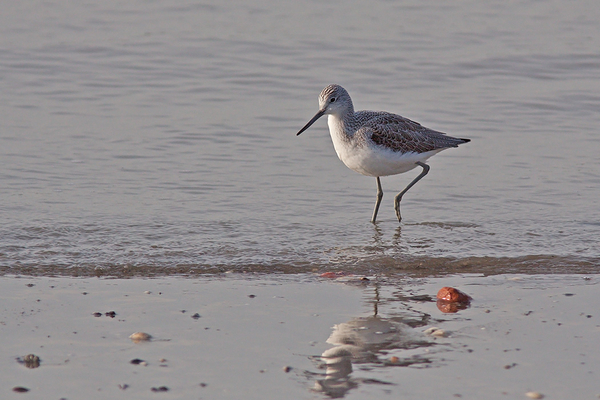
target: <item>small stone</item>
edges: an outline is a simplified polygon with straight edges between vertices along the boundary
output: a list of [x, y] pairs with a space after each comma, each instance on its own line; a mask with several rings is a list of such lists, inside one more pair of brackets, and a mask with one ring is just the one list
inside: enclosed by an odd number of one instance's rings
[[393, 357], [390, 357], [389, 361], [392, 363], [396, 364], [401, 360], [397, 357], [395, 356], [391, 356]]
[[102, 313], [98, 312], [94, 312], [92, 315], [95, 317], [101, 317], [102, 315]]
[[201, 318], [200, 314], [196, 313], [190, 317], [192, 318], [197, 320], [197, 319]]
[[27, 388], [19, 386], [17, 386], [12, 389], [14, 392], [23, 393], [27, 392], [30, 390]]
[[105, 315], [111, 318], [115, 318], [116, 314], [117, 315], [115, 311], [108, 311], [110, 312], [106, 312]]
[[472, 299], [471, 297], [455, 288], [449, 287], [443, 287], [438, 291], [437, 296], [437, 302], [436, 304], [439, 310], [444, 313], [455, 313], [461, 310], [468, 308]]
[[164, 386], [161, 386], [157, 388], [156, 387], [152, 387], [151, 390], [153, 392], [165, 392], [169, 390], [168, 387]]
[[130, 363], [135, 365], [139, 365], [143, 363], [145, 363], [145, 361], [141, 359], [136, 359], [138, 358], [131, 360]]
[[459, 290], [452, 287], [443, 287], [438, 291], [437, 295], [437, 299], [449, 302], [456, 302], [467, 303], [471, 301], [472, 299], [470, 296]]
[[247, 296], [250, 298], [255, 298], [256, 296], [257, 295], [251, 294]]
[[153, 292], [146, 290], [148, 291], [144, 291], [144, 294], [150, 294]]
[[125, 390], [130, 386], [127, 384], [119, 384], [118, 386], [121, 390]]
[[538, 392], [532, 391], [526, 393], [526, 396], [532, 399], [540, 399], [544, 398], [544, 395]]
[[152, 336], [144, 332], [136, 332], [132, 334], [128, 337], [134, 342], [137, 343], [145, 341], [150, 341], [152, 337]]
[[203, 388], [207, 386], [207, 384], [203, 382], [204, 383], [200, 383], [200, 387], [204, 387]]
[[23, 359], [24, 365], [28, 368], [32, 369], [36, 368], [40, 366], [40, 358], [37, 356], [33, 354], [27, 354]]
[[289, 373], [292, 369], [292, 367], [290, 366], [287, 366], [283, 367], [283, 369], [285, 373]]

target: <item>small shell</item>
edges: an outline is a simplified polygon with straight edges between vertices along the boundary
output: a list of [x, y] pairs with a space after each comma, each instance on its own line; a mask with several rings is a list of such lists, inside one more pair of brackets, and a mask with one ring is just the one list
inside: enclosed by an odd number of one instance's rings
[[146, 333], [142, 332], [136, 332], [129, 336], [129, 337], [133, 342], [138, 343], [143, 341], [147, 341], [151, 340], [152, 336]]
[[446, 337], [447, 335], [445, 330], [441, 329], [437, 329], [431, 333], [432, 336], [439, 337]]
[[544, 395], [538, 392], [532, 391], [526, 393], [526, 396], [532, 399], [540, 399], [544, 398]]
[[435, 327], [430, 327], [423, 332], [427, 335], [428, 335], [436, 337], [444, 337], [448, 336], [447, 332], [445, 330]]

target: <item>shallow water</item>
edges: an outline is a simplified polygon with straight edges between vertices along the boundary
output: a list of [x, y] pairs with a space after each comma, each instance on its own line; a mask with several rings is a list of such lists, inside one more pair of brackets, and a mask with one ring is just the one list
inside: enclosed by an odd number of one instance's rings
[[[398, 4], [383, 2], [284, 4], [273, 2], [183, 5], [179, 2], [73, 3], [47, 2], [13, 2], [0, 14], [0, 188], [0, 266], [5, 274], [143, 275], [251, 270], [296, 272], [325, 269], [432, 274], [436, 272], [597, 272], [600, 259], [600, 212], [596, 201], [600, 196], [597, 131], [600, 105], [600, 9], [591, 1], [573, 3], [521, 1], [488, 4], [474, 1]], [[317, 110], [317, 96], [324, 85], [335, 82], [349, 90], [356, 108], [396, 112], [437, 130], [473, 141], [430, 159], [431, 172], [402, 199], [403, 224], [397, 225], [392, 204], [394, 195], [414, 177], [410, 173], [381, 179], [385, 193], [377, 226], [369, 222], [375, 198], [375, 180], [351, 172], [337, 159], [323, 120], [299, 137], [294, 135]]]

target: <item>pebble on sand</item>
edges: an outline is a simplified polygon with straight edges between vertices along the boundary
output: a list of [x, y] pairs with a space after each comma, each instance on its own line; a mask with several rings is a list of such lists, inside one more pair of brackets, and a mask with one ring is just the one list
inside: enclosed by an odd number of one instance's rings
[[40, 367], [40, 361], [41, 361], [39, 357], [33, 354], [29, 354], [23, 357], [23, 362], [26, 367], [31, 369]]
[[437, 295], [437, 299], [449, 302], [453, 302], [468, 303], [473, 299], [469, 295], [459, 290], [452, 287], [443, 287], [438, 291]]
[[437, 296], [437, 306], [440, 311], [444, 313], [455, 313], [461, 310], [468, 308], [472, 299], [470, 296], [462, 292], [457, 289], [450, 287], [443, 287], [438, 291]]

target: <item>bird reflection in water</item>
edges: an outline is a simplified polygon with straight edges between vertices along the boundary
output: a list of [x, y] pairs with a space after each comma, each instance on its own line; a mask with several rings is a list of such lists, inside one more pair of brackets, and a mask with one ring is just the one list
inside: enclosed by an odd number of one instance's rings
[[326, 342], [335, 346], [322, 353], [320, 359], [325, 370], [325, 376], [315, 382], [313, 390], [327, 395], [332, 398], [342, 398], [351, 390], [362, 384], [369, 384], [392, 385], [392, 383], [375, 379], [357, 378], [351, 377], [353, 370], [353, 364], [371, 364], [360, 369], [366, 370], [378, 367], [401, 366], [408, 366], [416, 364], [427, 364], [431, 361], [424, 357], [417, 356], [401, 359], [397, 357], [387, 358], [385, 352], [397, 349], [411, 349], [432, 346], [432, 341], [413, 328], [426, 325], [429, 319], [429, 315], [421, 315], [417, 317], [403, 320], [399, 318], [381, 318], [378, 314], [379, 292], [376, 287], [375, 291], [374, 316], [355, 318], [347, 322], [338, 324], [333, 327], [333, 331]]

